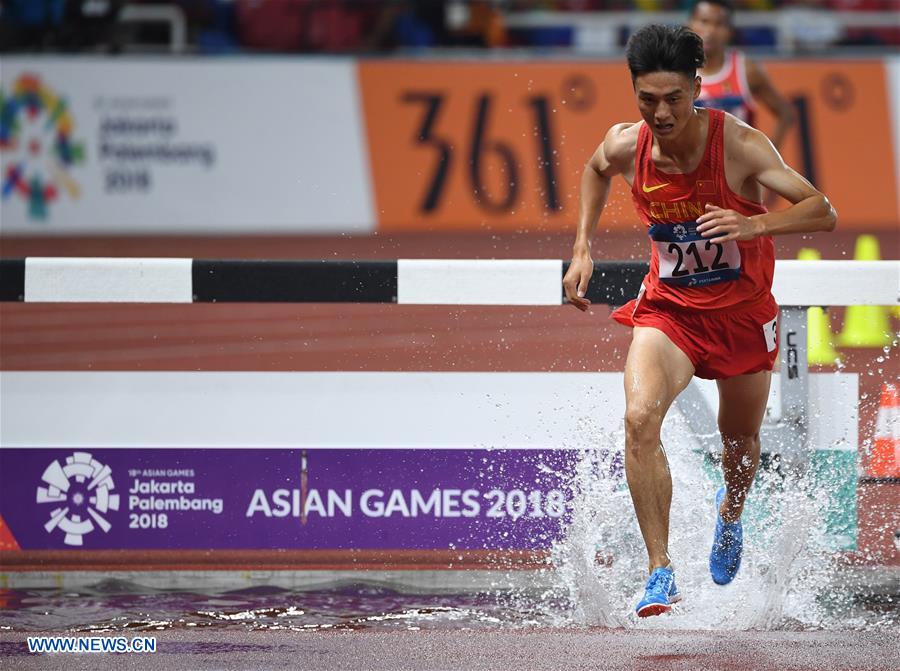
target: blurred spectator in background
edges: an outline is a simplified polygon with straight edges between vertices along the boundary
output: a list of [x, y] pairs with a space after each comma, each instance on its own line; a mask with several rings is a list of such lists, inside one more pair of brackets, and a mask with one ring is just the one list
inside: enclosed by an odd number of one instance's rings
[[840, 39], [842, 33], [840, 25], [827, 9], [822, 2], [806, 0], [792, 0], [792, 2], [782, 10], [783, 23], [787, 28], [792, 49], [798, 53], [810, 53], [823, 50]]
[[500, 12], [493, 2], [476, 0], [461, 3], [442, 0], [396, 0], [392, 2], [376, 2], [360, 0], [237, 0], [236, 19], [240, 44], [245, 48], [292, 52], [327, 52], [331, 53], [385, 50], [400, 48], [430, 48], [455, 46], [488, 47], [504, 46], [507, 40]]
[[755, 125], [755, 109], [758, 101], [776, 117], [777, 122], [771, 138], [776, 147], [780, 147], [795, 118], [793, 107], [775, 88], [762, 66], [749, 58], [741, 51], [728, 49], [733, 35], [733, 4], [728, 0], [696, 0], [692, 5], [688, 27], [702, 38], [706, 63], [699, 73], [702, 78], [699, 104], [725, 110], [751, 125]]
[[[839, 40], [839, 44], [853, 46], [873, 46], [900, 45], [900, 19], [878, 27], [845, 27]], [[900, 11], [900, 0], [829, 0], [828, 5], [830, 9], [838, 11]]]
[[118, 17], [125, 0], [67, 0], [64, 24], [58, 34], [58, 47], [65, 51], [97, 51], [118, 52], [121, 46], [118, 34]]
[[65, 14], [65, 0], [48, 0], [44, 2], [34, 2], [34, 0], [5, 0], [2, 6], [3, 10], [0, 26], [0, 50], [5, 51], [38, 50], [50, 45], [56, 32], [62, 24]]
[[507, 46], [508, 42], [502, 14], [494, 2], [483, 0], [470, 0], [466, 2], [453, 2], [445, 0], [402, 0], [388, 3], [371, 43], [372, 48], [445, 47], [463, 46], [474, 47], [496, 47]]
[[0, 21], [0, 51], [29, 51], [48, 50], [69, 51], [92, 50], [117, 51], [116, 21], [124, 0], [3, 0]]
[[488, 0], [478, 0], [468, 3], [468, 15], [465, 22], [458, 33], [466, 44], [487, 47], [499, 47], [507, 45], [507, 36], [502, 15], [495, 3]]
[[391, 49], [401, 47], [426, 48], [448, 46], [451, 42], [448, 24], [448, 3], [444, 0], [398, 0], [387, 4], [369, 39], [370, 49]]
[[287, 52], [349, 52], [362, 50], [367, 43], [369, 33], [385, 8], [382, 3], [347, 2], [342, 0], [237, 0], [236, 18], [241, 46], [252, 49]]

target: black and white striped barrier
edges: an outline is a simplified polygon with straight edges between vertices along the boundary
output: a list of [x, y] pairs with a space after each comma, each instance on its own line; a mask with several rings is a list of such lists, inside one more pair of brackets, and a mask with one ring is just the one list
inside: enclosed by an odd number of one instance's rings
[[[404, 259], [393, 261], [239, 261], [148, 258], [31, 258], [0, 260], [0, 300], [33, 302], [140, 303], [242, 302], [339, 302], [455, 305], [550, 306], [564, 303], [561, 283], [568, 264], [559, 260], [434, 260]], [[782, 457], [804, 469], [808, 458], [808, 403], [806, 313], [802, 306], [859, 305], [896, 305], [900, 294], [900, 265], [895, 261], [777, 261], [773, 291], [782, 308], [778, 335], [783, 369], [792, 373], [780, 376], [781, 419], [773, 426], [763, 427], [769, 442], [783, 446]], [[642, 262], [597, 262], [587, 295], [595, 303], [620, 305], [636, 295], [648, 266]], [[686, 414], [696, 435], [715, 435], [715, 416], [691, 387], [678, 400], [691, 408]]]
[[[308, 261], [210, 260], [171, 258], [55, 258], [0, 259], [0, 301], [113, 303], [270, 302], [345, 302], [450, 305], [561, 305], [564, 301], [561, 281], [569, 263], [558, 260], [451, 260], [405, 259], [386, 261]], [[900, 292], [900, 264], [896, 261], [777, 261], [773, 291], [779, 304], [788, 306], [873, 305], [897, 305]], [[587, 295], [594, 303], [619, 305], [636, 296], [648, 265], [640, 262], [597, 261]]]
[[[135, 303], [248, 302], [336, 302], [452, 305], [549, 306], [563, 304], [562, 278], [569, 264], [559, 260], [445, 260], [339, 261], [239, 261], [145, 258], [36, 258], [0, 260], [0, 300], [34, 302]], [[778, 331], [782, 368], [790, 373], [780, 376], [780, 418], [774, 425], [762, 427], [768, 444], [782, 445], [781, 455], [802, 469], [808, 460], [808, 386], [806, 306], [896, 305], [900, 294], [900, 264], [896, 261], [776, 261], [773, 293], [782, 308]], [[595, 303], [619, 305], [636, 296], [648, 266], [642, 262], [598, 262], [586, 295]], [[694, 434], [715, 437], [715, 416], [691, 386], [679, 398]]]

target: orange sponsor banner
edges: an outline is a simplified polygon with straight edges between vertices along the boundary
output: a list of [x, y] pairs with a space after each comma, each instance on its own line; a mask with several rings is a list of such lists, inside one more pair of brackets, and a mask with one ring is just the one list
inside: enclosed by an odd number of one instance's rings
[[[613, 123], [639, 120], [629, 74], [623, 63], [487, 63], [368, 61], [358, 64], [379, 231], [574, 231], [578, 212], [580, 181], [584, 166]], [[896, 173], [892, 150], [884, 67], [880, 61], [840, 63], [772, 63], [768, 68], [778, 87], [797, 105], [800, 121], [785, 146], [785, 157], [799, 172], [806, 172], [832, 198], [841, 215], [841, 226], [863, 229], [893, 228], [898, 225]], [[626, 183], [616, 179], [599, 230], [628, 230], [638, 226]], [[763, 115], [761, 126], [765, 131], [773, 121]]]
[[[541, 231], [574, 230], [581, 170], [611, 124], [633, 116], [633, 95], [628, 71], [620, 64], [555, 64], [530, 62], [494, 64], [375, 62], [362, 62], [359, 67], [379, 228], [388, 231], [430, 230]], [[622, 227], [635, 225], [624, 182], [616, 185], [604, 222]]]
[[[839, 225], [842, 229], [871, 230], [896, 229], [900, 223], [897, 164], [893, 155], [892, 120], [888, 96], [886, 67], [881, 60], [866, 61], [772, 62], [765, 65], [775, 85], [795, 106], [798, 121], [786, 140], [782, 153], [787, 163], [810, 180], [831, 199], [839, 214]], [[769, 132], [775, 124], [770, 114], [760, 108], [760, 129]]]

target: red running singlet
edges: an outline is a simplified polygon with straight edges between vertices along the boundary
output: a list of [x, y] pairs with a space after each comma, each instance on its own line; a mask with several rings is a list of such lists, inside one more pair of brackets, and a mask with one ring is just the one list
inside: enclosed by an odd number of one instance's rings
[[696, 105], [704, 107], [723, 110], [733, 115], [751, 126], [755, 125], [755, 106], [746, 75], [745, 57], [740, 51], [732, 51], [726, 54], [725, 61], [721, 70], [717, 74], [701, 77], [701, 92]]
[[650, 269], [643, 282], [643, 298], [651, 302], [692, 311], [750, 309], [768, 302], [775, 305], [771, 293], [775, 259], [772, 236], [761, 236], [748, 241], [711, 242], [696, 231], [696, 219], [703, 214], [708, 203], [750, 216], [766, 212], [766, 208], [733, 192], [726, 182], [724, 162], [724, 133], [725, 113], [708, 109], [707, 145], [702, 160], [695, 170], [686, 174], [665, 173], [657, 169], [652, 160], [653, 137], [648, 125], [641, 123], [636, 150], [634, 178], [631, 191], [634, 204], [641, 221], [647, 225], [651, 244]]

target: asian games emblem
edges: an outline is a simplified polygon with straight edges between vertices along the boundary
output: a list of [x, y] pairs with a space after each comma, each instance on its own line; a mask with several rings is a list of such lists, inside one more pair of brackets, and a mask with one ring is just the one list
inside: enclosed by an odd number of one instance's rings
[[10, 90], [0, 89], [0, 153], [3, 157], [3, 169], [0, 175], [0, 198], [5, 201], [16, 195], [27, 201], [29, 219], [44, 220], [48, 217], [48, 204], [58, 200], [63, 191], [73, 200], [80, 196], [80, 187], [71, 175], [71, 168], [84, 161], [84, 145], [73, 140], [74, 122], [66, 100], [47, 87], [37, 75], [25, 73], [18, 77]]
[[688, 232], [685, 226], [681, 224], [676, 224], [673, 229], [673, 234], [680, 240], [684, 239], [688, 234]]
[[65, 459], [65, 466], [55, 459], [44, 471], [41, 479], [49, 486], [37, 488], [36, 503], [49, 503], [57, 505], [50, 513], [50, 519], [44, 526], [49, 534], [57, 527], [65, 533], [64, 544], [74, 546], [83, 546], [83, 536], [95, 530], [95, 524], [107, 533], [112, 525], [103, 517], [109, 510], [119, 510], [120, 495], [111, 493], [114, 487], [110, 468], [93, 458], [91, 454], [84, 452], [76, 452]]

